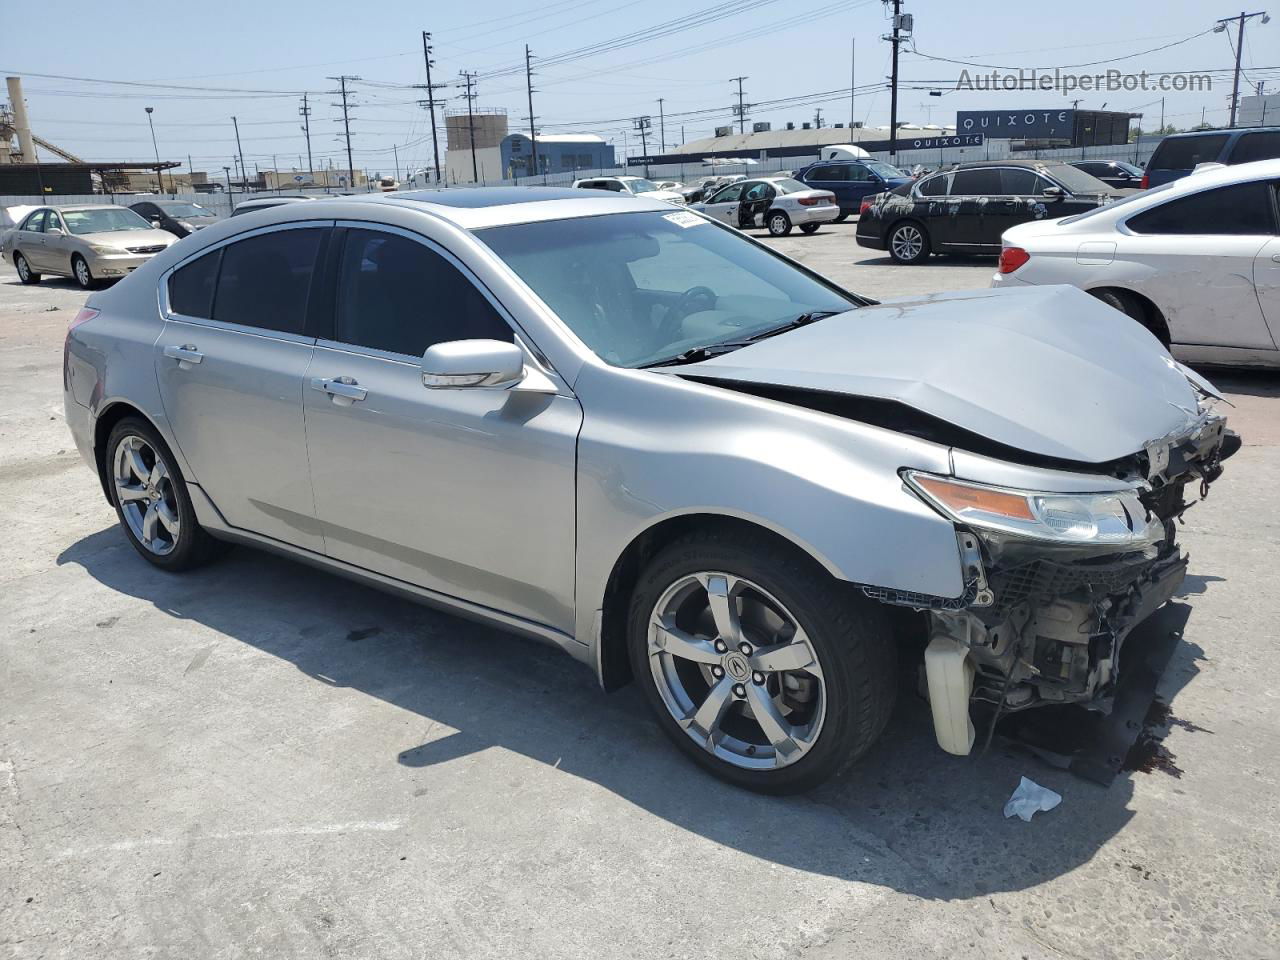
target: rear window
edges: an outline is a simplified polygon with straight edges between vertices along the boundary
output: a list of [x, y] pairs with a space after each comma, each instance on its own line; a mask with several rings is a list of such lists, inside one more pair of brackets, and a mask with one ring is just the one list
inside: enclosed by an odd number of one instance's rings
[[1270, 194], [1274, 188], [1263, 182], [1251, 182], [1207, 190], [1173, 200], [1131, 218], [1127, 223], [1128, 228], [1139, 234], [1173, 235], [1268, 235], [1274, 232]]
[[1242, 134], [1233, 147], [1228, 160], [1232, 164], [1236, 164], [1268, 159], [1280, 158], [1280, 131], [1262, 131]]
[[1049, 165], [1044, 168], [1044, 172], [1055, 180], [1073, 194], [1093, 194], [1109, 192], [1111, 188], [1106, 184], [1092, 175], [1069, 164], [1062, 163]]
[[1148, 170], [1191, 170], [1199, 163], [1216, 161], [1228, 139], [1228, 134], [1208, 134], [1210, 135], [1169, 138], [1160, 143], [1148, 164]]
[[[941, 174], [921, 181], [918, 186], [918, 191], [921, 196], [946, 196], [947, 190], [948, 174]], [[908, 188], [904, 187], [892, 192], [902, 191], [904, 195]]]

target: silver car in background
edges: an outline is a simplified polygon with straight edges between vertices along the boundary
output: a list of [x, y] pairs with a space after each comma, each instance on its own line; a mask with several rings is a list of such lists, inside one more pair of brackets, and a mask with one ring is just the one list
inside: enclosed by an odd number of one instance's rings
[[404, 193], [292, 204], [215, 224], [160, 255], [116, 287], [91, 297], [68, 331], [64, 375], [67, 424], [137, 553], [161, 569], [182, 571], [210, 558], [219, 539], [270, 550], [555, 644], [590, 667], [607, 690], [637, 681], [663, 730], [694, 761], [737, 785], [773, 793], [809, 789], [864, 753], [884, 729], [894, 702], [900, 659], [924, 665], [939, 745], [953, 754], [971, 751], [974, 713], [999, 701], [1007, 711], [1070, 701], [1105, 710], [1114, 692], [1125, 637], [1179, 587], [1186, 564], [1173, 535], [1188, 492], [1207, 489], [1238, 442], [1213, 410], [1213, 387], [1175, 363], [1149, 334], [1081, 291], [1056, 287], [966, 293], [879, 305], [845, 291], [732, 229], [664, 203], [581, 190], [492, 188]]
[[24, 217], [17, 227], [4, 234], [0, 253], [13, 264], [23, 284], [40, 283], [43, 273], [71, 277], [84, 289], [92, 289], [102, 280], [120, 279], [178, 240], [173, 234], [153, 226], [131, 209], [113, 205], [39, 207]]

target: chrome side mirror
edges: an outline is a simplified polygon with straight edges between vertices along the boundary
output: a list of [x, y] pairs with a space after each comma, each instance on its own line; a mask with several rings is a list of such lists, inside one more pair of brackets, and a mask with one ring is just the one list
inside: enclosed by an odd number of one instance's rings
[[1051, 186], [1044, 189], [1042, 195], [1046, 198], [1056, 200], [1063, 199], [1065, 195], [1065, 191], [1060, 186]]
[[505, 389], [516, 386], [525, 377], [524, 354], [516, 344], [495, 340], [477, 340], [452, 341], [433, 345], [425, 351], [421, 365], [423, 386], [431, 389], [485, 387]]
[[50, 236], [61, 237], [65, 235], [63, 230], [58, 227], [51, 227], [45, 232]]

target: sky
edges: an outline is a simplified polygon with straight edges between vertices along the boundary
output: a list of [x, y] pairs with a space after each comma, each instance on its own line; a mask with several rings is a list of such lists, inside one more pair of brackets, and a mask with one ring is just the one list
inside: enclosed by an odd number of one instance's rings
[[[464, 108], [460, 71], [476, 72], [477, 108], [506, 108], [512, 130], [528, 128], [524, 67], [525, 43], [533, 53], [535, 111], [541, 133], [596, 132], [633, 156], [642, 152], [631, 118], [652, 116], [649, 150], [711, 135], [716, 126], [730, 123], [740, 75], [751, 121], [811, 123], [820, 107], [824, 125], [856, 119], [872, 126], [888, 124], [889, 22], [882, 0], [818, 0], [806, 6], [790, 0], [490, 0], [486, 3], [276, 3], [162, 4], [0, 0], [0, 73], [22, 75], [34, 132], [87, 160], [151, 160], [154, 156], [145, 107], [151, 105], [160, 158], [219, 172], [237, 149], [231, 116], [237, 117], [246, 167], [293, 169], [307, 162], [299, 111], [304, 91], [310, 104], [313, 164], [346, 167], [336, 75], [350, 74], [352, 144], [356, 167], [390, 175], [431, 164], [428, 112], [416, 105], [425, 79], [421, 30], [433, 33], [432, 79], [447, 108]], [[1159, 125], [1160, 91], [956, 91], [957, 79], [1004, 69], [1061, 67], [1066, 72], [1211, 72], [1212, 91], [1165, 93], [1165, 121], [1183, 129], [1201, 121], [1226, 125], [1236, 31], [1212, 33], [1215, 19], [1240, 13], [1203, 0], [1147, 3], [1077, 0], [1069, 4], [1012, 4], [1005, 0], [905, 0], [903, 10], [914, 17], [913, 38], [901, 48], [899, 120], [954, 124], [956, 110], [1071, 107], [1142, 111], [1146, 128]], [[1243, 95], [1260, 82], [1280, 91], [1280, 18], [1264, 25], [1256, 17], [1245, 27]]]

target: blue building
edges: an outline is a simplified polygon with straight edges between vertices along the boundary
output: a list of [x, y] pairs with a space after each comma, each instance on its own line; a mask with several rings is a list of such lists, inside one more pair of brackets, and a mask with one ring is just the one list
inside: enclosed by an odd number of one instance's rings
[[[537, 173], [561, 173], [582, 171], [584, 175], [615, 165], [613, 146], [597, 135], [585, 134], [539, 134], [536, 139]], [[520, 178], [529, 176], [534, 172], [530, 139], [527, 134], [516, 133], [505, 136], [500, 145], [503, 178]]]

